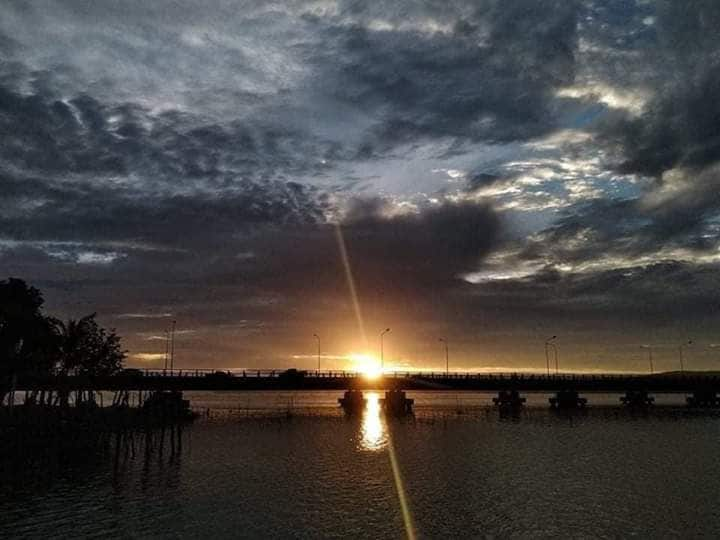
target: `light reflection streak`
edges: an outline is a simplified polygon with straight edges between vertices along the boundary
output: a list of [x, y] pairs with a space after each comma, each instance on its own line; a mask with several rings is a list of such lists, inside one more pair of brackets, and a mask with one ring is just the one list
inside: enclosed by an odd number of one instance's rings
[[360, 442], [362, 450], [376, 451], [381, 450], [387, 446], [386, 426], [381, 418], [380, 411], [379, 395], [376, 393], [365, 393], [366, 403], [366, 408], [362, 416], [361, 433], [361, 438]]
[[387, 448], [392, 471], [394, 484], [397, 494], [406, 534], [408, 540], [415, 540], [415, 534], [413, 522], [396, 454], [389, 429], [385, 418], [381, 415], [379, 394], [374, 392], [365, 393], [366, 405], [362, 418], [360, 447], [364, 450], [371, 451], [379, 451]]

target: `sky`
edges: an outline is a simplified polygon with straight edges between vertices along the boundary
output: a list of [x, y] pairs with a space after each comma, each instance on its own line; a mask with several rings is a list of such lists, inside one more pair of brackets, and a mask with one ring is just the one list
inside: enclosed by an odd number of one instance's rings
[[185, 1], [4, 0], [0, 30], [0, 277], [18, 276], [44, 291], [47, 312], [67, 318], [97, 312], [100, 322], [122, 334], [130, 366], [162, 367], [166, 331], [176, 319], [175, 365], [187, 368], [315, 368], [318, 334], [323, 369], [351, 368], [355, 355], [378, 356], [382, 329], [385, 366], [398, 369], [444, 369], [444, 337], [454, 370], [545, 370], [544, 342], [555, 334], [561, 371], [647, 371], [649, 344], [658, 370], [678, 370], [681, 343], [687, 369], [720, 369], [720, 277], [720, 4], [715, 0], [491, 0], [242, 2], [225, 0]]

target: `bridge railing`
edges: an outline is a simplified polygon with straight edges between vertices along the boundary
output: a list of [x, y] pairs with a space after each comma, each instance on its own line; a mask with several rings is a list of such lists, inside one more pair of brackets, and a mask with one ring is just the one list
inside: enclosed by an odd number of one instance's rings
[[[692, 374], [624, 374], [620, 373], [604, 374], [590, 374], [564, 373], [552, 374], [512, 372], [481, 372], [405, 371], [394, 370], [384, 373], [382, 377], [398, 379], [441, 380], [472, 380], [507, 381], [516, 380], [520, 382], [541, 381], [561, 381], [570, 383], [577, 382], [585, 383], [656, 379], [689, 381], [695, 378], [710, 379], [714, 380], [718, 378], [715, 374], [708, 375]], [[203, 369], [181, 368], [183, 369], [133, 369], [125, 370], [126, 374], [137, 372], [147, 377], [171, 377], [176, 378], [205, 377], [222, 378], [226, 377], [237, 378], [289, 378], [298, 377], [344, 379], [363, 377], [361, 372], [346, 370], [321, 370], [265, 369], [233, 369], [227, 370], [203, 368]]]
[[321, 371], [305, 370], [261, 369], [233, 369], [229, 370], [185, 368], [181, 369], [145, 369], [137, 370], [145, 376], [152, 377], [225, 377], [248, 378], [274, 378], [300, 376], [326, 378], [351, 378], [362, 376], [360, 372], [343, 370], [325, 370]]

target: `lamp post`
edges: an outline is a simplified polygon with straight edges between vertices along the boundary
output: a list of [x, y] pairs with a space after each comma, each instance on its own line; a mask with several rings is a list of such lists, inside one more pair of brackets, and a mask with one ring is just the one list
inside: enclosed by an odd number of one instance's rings
[[171, 346], [170, 353], [170, 366], [171, 374], [174, 368], [174, 339], [176, 324], [176, 320], [172, 321], [171, 333], [170, 348]]
[[647, 349], [648, 353], [648, 358], [650, 370], [650, 375], [654, 374], [654, 367], [653, 362], [652, 347], [649, 345], [641, 345], [641, 348], [646, 349]]
[[[550, 377], [550, 365], [548, 351], [548, 346], [555, 346], [551, 342], [557, 338], [557, 336], [552, 336], [546, 340], [544, 346], [546, 362], [547, 376]], [[556, 367], [557, 365], [557, 350], [555, 349]]]
[[164, 371], [166, 371], [168, 367], [169, 354], [170, 342], [170, 333], [167, 329], [164, 331], [165, 335], [165, 343], [164, 366]]
[[381, 331], [380, 336], [380, 345], [381, 367], [381, 372], [384, 368], [384, 354], [383, 341], [383, 337], [386, 333], [390, 332], [390, 328], [386, 328], [385, 330]]
[[684, 374], [684, 347], [692, 345], [693, 341], [688, 339], [687, 343], [684, 343], [679, 346], [679, 355], [681, 374]]
[[449, 355], [448, 342], [446, 338], [439, 338], [439, 341], [444, 343], [445, 350], [446, 368], [446, 376], [450, 375], [449, 374]]
[[316, 338], [317, 342], [317, 368], [318, 372], [320, 371], [320, 367], [321, 349], [321, 345], [320, 338], [316, 332], [312, 335]]

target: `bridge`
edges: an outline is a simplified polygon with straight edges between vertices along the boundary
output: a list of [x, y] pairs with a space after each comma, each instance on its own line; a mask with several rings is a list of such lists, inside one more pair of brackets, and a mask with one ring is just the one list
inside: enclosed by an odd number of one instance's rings
[[192, 369], [162, 370], [146, 370], [128, 369], [116, 375], [101, 377], [74, 375], [57, 375], [24, 378], [18, 381], [16, 389], [57, 390], [63, 388], [78, 390], [139, 391], [270, 391], [274, 390], [297, 391], [330, 390], [343, 391], [384, 390], [389, 392], [414, 390], [433, 391], [472, 391], [497, 392], [496, 404], [503, 406], [519, 406], [524, 400], [520, 393], [554, 393], [551, 404], [562, 407], [584, 406], [587, 400], [579, 395], [591, 393], [624, 393], [623, 401], [629, 405], [646, 405], [652, 402], [652, 394], [689, 394], [688, 404], [698, 406], [720, 406], [720, 376], [714, 373], [694, 372], [690, 373], [630, 374], [557, 374], [456, 372], [394, 371], [371, 377], [352, 371], [253, 370], [227, 371]]

